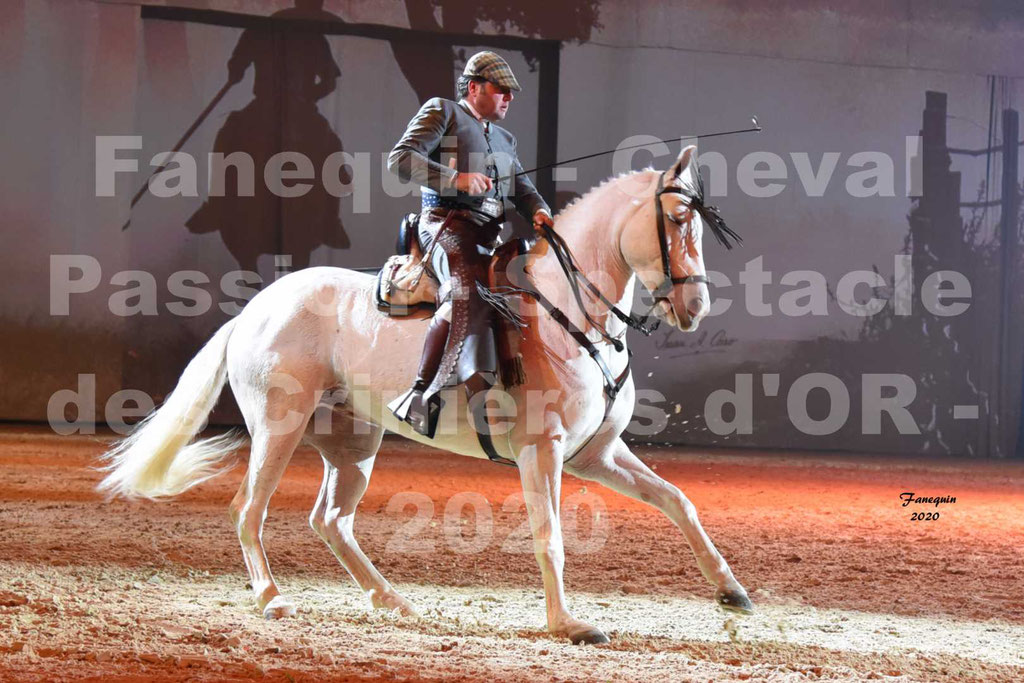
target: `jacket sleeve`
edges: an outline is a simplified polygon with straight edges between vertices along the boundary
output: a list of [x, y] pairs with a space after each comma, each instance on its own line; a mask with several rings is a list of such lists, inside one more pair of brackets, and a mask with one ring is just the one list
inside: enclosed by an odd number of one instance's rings
[[[518, 213], [530, 222], [537, 210], [542, 210], [552, 215], [550, 208], [533, 184], [528, 175], [518, 175], [514, 178], [512, 199]], [[516, 153], [514, 159], [514, 174], [522, 173], [523, 169]]]
[[439, 192], [450, 187], [458, 172], [430, 159], [430, 155], [441, 145], [442, 139], [448, 127], [450, 115], [440, 98], [433, 98], [424, 104], [408, 125], [404, 134], [390, 153], [387, 165], [389, 170], [405, 182], [413, 182]]

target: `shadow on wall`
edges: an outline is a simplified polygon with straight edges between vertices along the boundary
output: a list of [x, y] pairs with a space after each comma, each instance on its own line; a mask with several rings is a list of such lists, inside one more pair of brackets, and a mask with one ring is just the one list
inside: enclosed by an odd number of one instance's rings
[[[859, 339], [868, 347], [885, 351], [901, 349], [906, 373], [915, 378], [924, 421], [920, 421], [926, 448], [942, 453], [1010, 457], [1019, 452], [1018, 436], [1021, 404], [1021, 376], [1024, 371], [1024, 290], [1020, 276], [1024, 271], [1024, 247], [1021, 243], [1021, 188], [1018, 177], [1019, 113], [1005, 108], [1000, 116], [994, 106], [997, 81], [993, 76], [987, 148], [980, 150], [953, 149], [946, 141], [947, 94], [927, 91], [922, 130], [923, 195], [915, 199], [909, 216], [910, 229], [906, 237], [904, 253], [910, 254], [913, 266], [913, 291], [924, 293], [925, 277], [945, 269], [965, 275], [971, 287], [970, 306], [958, 314], [940, 317], [915, 306], [911, 315], [895, 316], [892, 306], [866, 320]], [[986, 158], [986, 180], [981, 182], [973, 202], [961, 198], [961, 174], [950, 171], [954, 154]], [[977, 411], [977, 418], [957, 420], [955, 408], [958, 403]], [[1003, 180], [997, 187], [987, 172], [998, 159]], [[969, 208], [969, 218], [963, 219], [960, 212]], [[992, 144], [1001, 136], [1003, 143]]]
[[[344, 150], [342, 142], [330, 123], [318, 110], [317, 103], [338, 89], [341, 73], [326, 36], [313, 28], [317, 23], [344, 24], [344, 19], [323, 9], [323, 0], [294, 0], [295, 6], [275, 13], [269, 18], [282, 20], [278, 26], [254, 25], [244, 30], [227, 64], [228, 80], [215, 101], [253, 70], [253, 100], [230, 114], [216, 135], [212, 151], [227, 156], [237, 152], [247, 153], [256, 169], [263, 169], [273, 155], [286, 151], [301, 153], [318, 169], [330, 155]], [[317, 183], [301, 197], [279, 197], [258, 176], [252, 188], [239, 189], [237, 167], [226, 166], [223, 193], [209, 197], [185, 223], [192, 234], [218, 233], [240, 269], [256, 271], [260, 255], [291, 254], [291, 269], [308, 267], [312, 252], [322, 245], [337, 249], [348, 249], [351, 243], [340, 218], [340, 198], [331, 195], [323, 183]], [[425, 32], [423, 37], [408, 36], [389, 41], [399, 68], [421, 102], [435, 96], [453, 97], [454, 75], [466, 58], [464, 53], [425, 34], [440, 33], [472, 35], [484, 29], [488, 33], [510, 26], [529, 37], [553, 37], [563, 40], [587, 41], [598, 23], [599, 0], [571, 0], [555, 14], [542, 2], [480, 4], [466, 0], [405, 0], [410, 29]], [[346, 166], [339, 168], [339, 182], [345, 186], [352, 181]], [[524, 56], [534, 69], [540, 57], [524, 49]]]
[[[698, 406], [687, 406], [688, 414], [669, 417], [670, 440], [703, 445], [844, 450], [1005, 458], [1020, 454], [1024, 435], [1021, 412], [1024, 365], [1024, 237], [1024, 214], [1018, 201], [989, 200], [990, 193], [1019, 198], [1024, 191], [1016, 176], [1017, 161], [1003, 165], [1003, 186], [990, 192], [983, 180], [974, 202], [960, 199], [960, 175], [950, 171], [952, 153], [968, 153], [948, 147], [945, 135], [945, 94], [929, 92], [923, 127], [923, 196], [912, 201], [902, 253], [910, 257], [911, 267], [904, 282], [894, 279], [872, 292], [870, 297], [890, 302], [875, 314], [867, 315], [856, 339], [822, 338], [798, 343], [778, 362], [749, 360], [727, 370], [702, 375], [694, 393], [699, 396], [738, 385], [737, 375], [753, 375], [752, 433], [713, 433]], [[849, 395], [848, 417], [837, 428], [815, 435], [799, 430], [787, 401], [788, 389], [798, 378], [822, 372], [841, 380]], [[954, 315], [938, 316], [922, 304], [926, 278], [940, 270], [963, 274], [971, 285], [970, 306]], [[862, 421], [863, 412], [878, 410], [873, 401], [896, 397], [895, 387], [883, 388], [880, 397], [864, 390], [865, 375], [888, 375], [888, 382], [912, 380], [915, 394], [906, 408], [914, 423], [898, 426], [887, 415], [868, 429]], [[825, 422], [836, 408], [825, 389], [813, 389], [806, 397], [806, 412], [813, 422]], [[892, 302], [896, 291], [911, 291], [917, 299], [908, 313], [898, 314]], [[760, 386], [765, 374], [779, 375], [781, 389], [769, 398]], [[1016, 142], [1016, 125], [1003, 137]], [[1004, 215], [986, 213], [1002, 205]], [[963, 209], [971, 209], [966, 221], [961, 215]], [[847, 301], [848, 308], [867, 304]], [[990, 147], [994, 154], [1007, 148]]]
[[[920, 200], [914, 200], [903, 252], [914, 259], [913, 283], [892, 281], [869, 294], [890, 302], [898, 288], [920, 292], [926, 275], [948, 268], [966, 274], [973, 287], [972, 305], [961, 315], [938, 318], [916, 301], [908, 315], [897, 314], [893, 305], [887, 305], [878, 313], [867, 316], [856, 339], [819, 338], [797, 344], [777, 366], [748, 361], [730, 373], [700, 379], [708, 392], [735, 385], [735, 374], [753, 374], [753, 434], [715, 437], [701, 420], [694, 423], [686, 437], [715, 445], [787, 447], [802, 449], [831, 449], [842, 443], [841, 449], [883, 453], [946, 455], [973, 457], [1004, 457], [1008, 454], [988, 439], [986, 423], [994, 413], [988, 374], [999, 361], [987, 349], [998, 312], [990, 303], [998, 300], [996, 274], [1000, 271], [1001, 243], [996, 239], [979, 239], [982, 215], [976, 210], [966, 222], [951, 213], [938, 231], [931, 228], [935, 224], [923, 218]], [[785, 398], [792, 381], [818, 372], [838, 377], [849, 393], [849, 417], [835, 430], [823, 435], [806, 434], [797, 429], [786, 400], [764, 398], [760, 391], [760, 378], [767, 373], [780, 373], [782, 388], [778, 395]], [[869, 374], [904, 375], [912, 379], [916, 394], [907, 408], [918, 433], [898, 429], [888, 417], [882, 417], [879, 434], [867, 434], [862, 423], [862, 412], [873, 399], [863, 393], [864, 376]], [[815, 421], [826, 421], [836, 407], [824, 389], [814, 389], [807, 396], [807, 414]], [[978, 405], [978, 419], [966, 420], [954, 418], [955, 405]], [[1016, 292], [1017, 311], [1024, 307], [1024, 292]], [[892, 397], [896, 389], [885, 389], [881, 396]]]
[[[889, 305], [880, 314], [866, 318], [858, 343], [872, 354], [888, 354], [903, 373], [913, 377], [917, 385], [916, 416], [923, 433], [922, 451], [957, 455], [1007, 457], [1013, 455], [1018, 429], [1016, 425], [999, 425], [1000, 417], [1008, 412], [993, 396], [998, 390], [988, 376], [990, 372], [1006, 372], [998, 353], [990, 348], [999, 328], [1000, 275], [1003, 268], [1003, 242], [998, 235], [982, 238], [984, 213], [976, 208], [966, 222], [951, 216], [962, 228], [953, 235], [957, 238], [957, 249], [946, 252], [948, 237], [933, 229], [934, 222], [928, 219], [921, 205], [925, 200], [916, 200], [909, 218], [912, 227], [906, 238], [906, 252], [915, 255], [914, 291], [921, 291], [922, 280], [928, 273], [951, 268], [967, 276], [972, 286], [971, 306], [962, 314], [944, 318], [936, 317], [916, 305], [911, 315], [897, 316]], [[956, 404], [978, 405], [979, 419], [968, 421], [956, 420], [952, 410]], [[1007, 292], [1012, 298], [1008, 303], [1008, 311], [1024, 311], [1024, 290], [1013, 288]], [[1013, 267], [1017, 273], [1024, 272], [1024, 259], [1018, 258]], [[1005, 378], [1020, 387], [1021, 377], [1009, 375]], [[1015, 222], [1019, 236], [1024, 216], [1018, 215]], [[993, 422], [993, 436], [987, 433], [985, 421]], [[978, 197], [985, 195], [983, 186]]]
[[[499, 34], [508, 24], [525, 36], [583, 42], [589, 40], [592, 30], [602, 26], [598, 20], [599, 0], [564, 0], [554, 12], [550, 3], [534, 0], [480, 3], [476, 0], [404, 0], [410, 29], [435, 33], [475, 34], [487, 24], [497, 25]], [[393, 53], [403, 74], [421, 102], [437, 96], [449, 98], [453, 95], [455, 69], [463, 66], [467, 57], [461, 50], [458, 54], [451, 47], [426, 40], [421, 41], [406, 39], [390, 43]], [[532, 70], [536, 64], [536, 55], [523, 52]]]
[[[314, 168], [322, 168], [327, 157], [343, 150], [342, 142], [317, 107], [317, 102], [336, 90], [341, 71], [323, 34], [291, 28], [272, 29], [248, 28], [243, 32], [228, 63], [228, 82], [231, 86], [241, 82], [250, 66], [254, 69], [253, 99], [243, 108], [231, 113], [216, 136], [213, 151], [225, 155], [243, 151], [252, 157], [256, 169], [262, 169], [273, 155], [285, 151], [301, 153], [312, 161]], [[321, 245], [344, 250], [351, 245], [340, 218], [340, 199], [329, 194], [323, 183], [315, 183], [303, 196], [282, 198], [273, 193], [259, 177], [253, 186], [253, 196], [240, 196], [235, 167], [227, 167], [224, 196], [210, 196], [185, 225], [194, 234], [218, 232], [241, 269], [256, 271], [259, 255], [291, 253], [293, 269], [307, 267], [311, 253]], [[322, 0], [295, 0], [295, 7], [273, 13], [272, 18], [341, 22], [340, 18], [322, 9]], [[338, 181], [347, 184], [352, 180], [343, 166]]]

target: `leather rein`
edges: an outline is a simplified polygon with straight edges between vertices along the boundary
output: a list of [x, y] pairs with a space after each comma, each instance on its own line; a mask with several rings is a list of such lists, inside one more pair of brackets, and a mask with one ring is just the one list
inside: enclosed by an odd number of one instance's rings
[[[606, 307], [608, 311], [627, 326], [649, 337], [658, 327], [661, 321], [650, 314], [676, 285], [691, 283], [709, 283], [707, 275], [672, 276], [666, 219], [661, 200], [663, 194], [677, 193], [684, 195], [692, 209], [701, 215], [720, 243], [731, 249], [733, 240], [737, 242], [742, 240], [721, 220], [717, 208], [704, 205], [703, 184], [698, 174], [696, 186], [686, 188], [664, 186], [664, 172], [659, 177], [654, 199], [659, 244], [664, 280], [651, 292], [655, 303], [642, 315], [626, 313], [604, 296], [579, 268], [567, 244], [550, 226], [542, 225], [544, 237], [551, 247], [565, 276], [576, 303], [586, 319], [617, 352], [626, 349], [620, 335], [612, 336], [591, 315], [584, 304], [580, 289], [581, 284]], [[534, 289], [516, 286], [508, 288], [509, 292], [527, 295], [535, 299], [547, 312], [591, 357], [602, 371], [606, 406], [601, 425], [607, 420], [617, 396], [631, 374], [630, 363], [631, 352], [627, 350], [629, 356], [622, 372], [615, 377], [596, 345], [567, 315], [540, 292]], [[571, 460], [589, 443], [599, 428], [564, 462]], [[494, 457], [490, 459], [507, 464], [515, 463], [504, 458]]]
[[[592, 283], [578, 267], [567, 244], [550, 226], [542, 225], [544, 238], [550, 244], [569, 285], [578, 306], [586, 319], [616, 351], [623, 351], [624, 345], [621, 339], [608, 334], [586, 309], [580, 293], [580, 284], [584, 285], [612, 314], [627, 326], [649, 337], [659, 326], [661, 321], [651, 314], [659, 302], [668, 301], [667, 296], [675, 286], [689, 283], [710, 284], [706, 275], [700, 274], [673, 276], [665, 214], [660, 197], [666, 194], [680, 194], [685, 197], [690, 208], [702, 217], [718, 241], [728, 249], [732, 248], [734, 242], [742, 242], [741, 238], [727, 226], [721, 218], [716, 207], [705, 205], [703, 183], [698, 174], [696, 185], [691, 187], [665, 186], [663, 172], [659, 177], [653, 199], [663, 277], [662, 282], [650, 292], [655, 301], [643, 315], [627, 314], [604, 296], [597, 286]], [[539, 293], [524, 292], [536, 297]], [[674, 223], [679, 224], [675, 219], [670, 218]]]

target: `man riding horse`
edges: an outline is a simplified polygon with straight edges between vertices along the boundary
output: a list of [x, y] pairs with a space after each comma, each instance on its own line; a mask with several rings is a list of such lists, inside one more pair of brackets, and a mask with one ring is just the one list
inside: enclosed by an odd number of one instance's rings
[[411, 389], [388, 405], [395, 415], [422, 434], [433, 437], [441, 404], [438, 393], [454, 371], [471, 393], [489, 387], [486, 375], [496, 370], [496, 359], [490, 332], [493, 313], [480, 291], [488, 283], [487, 270], [504, 218], [504, 200], [510, 199], [518, 212], [537, 227], [554, 225], [549, 207], [525, 174], [516, 155], [516, 137], [494, 123], [504, 119], [514, 92], [522, 90], [506, 61], [494, 52], [484, 51], [471, 57], [456, 85], [457, 102], [436, 97], [424, 103], [389, 156], [388, 169], [406, 182], [418, 182], [422, 187], [422, 211], [418, 223], [418, 236], [440, 285], [436, 300], [437, 308], [428, 330], [417, 376]]

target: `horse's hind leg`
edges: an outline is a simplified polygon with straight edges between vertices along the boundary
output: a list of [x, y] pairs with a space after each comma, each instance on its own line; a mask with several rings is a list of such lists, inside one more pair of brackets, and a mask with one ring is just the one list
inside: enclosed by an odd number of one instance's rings
[[[324, 478], [316, 503], [310, 516], [310, 525], [327, 544], [344, 567], [369, 598], [374, 608], [397, 610], [404, 616], [415, 616], [416, 612], [410, 603], [396, 592], [361, 550], [353, 534], [354, 516], [359, 502], [365, 492], [383, 433], [383, 428], [363, 422], [352, 422], [344, 415], [345, 424], [336, 435], [308, 435], [308, 439], [321, 453], [324, 463]], [[359, 425], [359, 429], [352, 429], [353, 424]]]
[[[279, 618], [295, 615], [294, 604], [281, 595], [270, 569], [262, 541], [262, 531], [269, 502], [294, 451], [300, 440], [317, 399], [308, 392], [301, 392], [284, 399], [266, 400], [259, 415], [245, 415], [252, 437], [249, 466], [246, 478], [232, 503], [230, 513], [236, 520], [236, 526], [243, 555], [257, 603], [265, 618]], [[238, 402], [244, 414], [249, 406], [261, 404], [242, 400]]]
[[[249, 477], [247, 473], [242, 479], [238, 490], [229, 505], [228, 514], [232, 524], [236, 530], [239, 529], [242, 512], [249, 498]], [[248, 558], [243, 551], [243, 559], [245, 563], [248, 574], [252, 577], [252, 568], [249, 564]]]
[[604, 449], [585, 452], [565, 464], [565, 471], [584, 479], [598, 482], [614, 490], [652, 505], [660, 510], [678, 526], [694, 553], [699, 569], [708, 581], [716, 586], [716, 600], [723, 608], [748, 613], [752, 611], [752, 604], [743, 588], [700, 524], [695, 507], [679, 489], [656, 474], [634, 455], [621, 439], [617, 438]]

